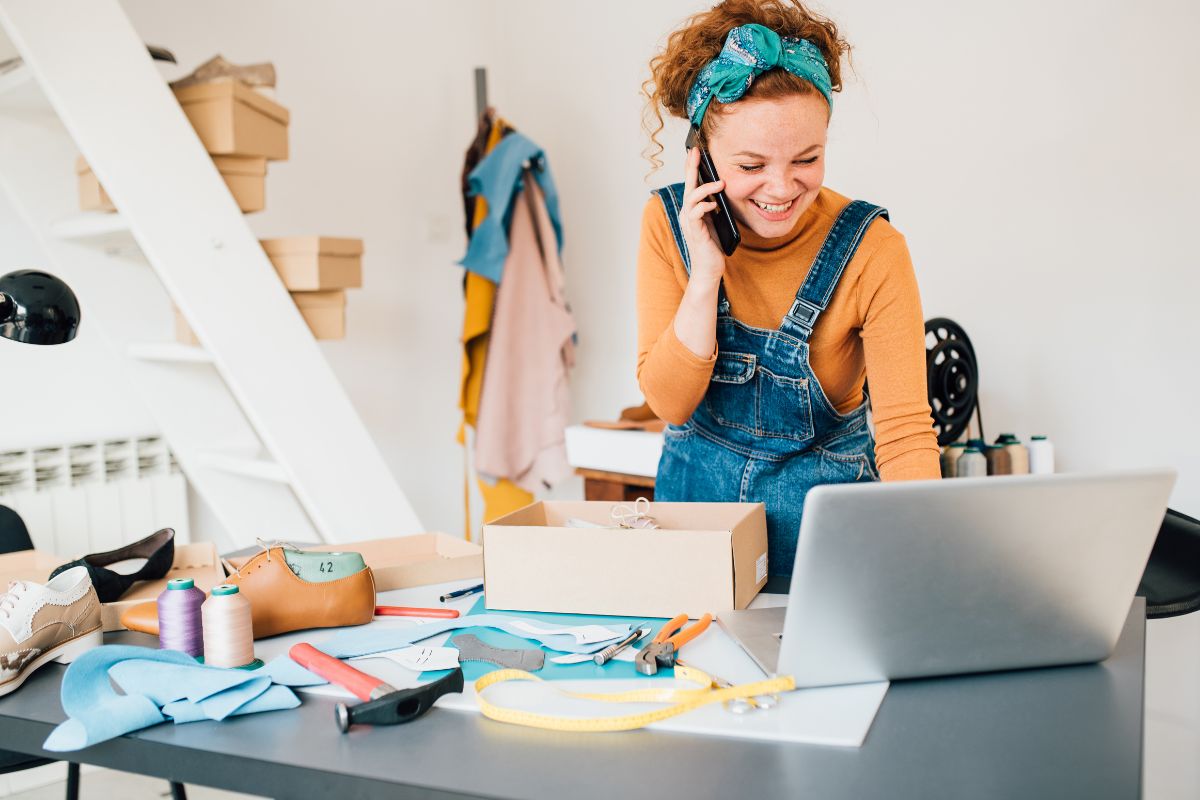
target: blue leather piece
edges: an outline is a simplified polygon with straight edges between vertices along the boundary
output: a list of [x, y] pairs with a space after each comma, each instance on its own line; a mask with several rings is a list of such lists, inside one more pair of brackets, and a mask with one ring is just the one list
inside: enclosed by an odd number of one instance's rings
[[[230, 715], [296, 707], [300, 702], [289, 688], [271, 686], [271, 679], [260, 671], [229, 670], [199, 665], [192, 657], [180, 652], [122, 645], [108, 645], [91, 650], [74, 661], [64, 674], [61, 690], [62, 706], [70, 718], [55, 728], [42, 746], [47, 750], [57, 752], [76, 750], [159, 723], [170, 717], [181, 723], [202, 719], [220, 720]], [[109, 677], [123, 689], [124, 696], [114, 689]]]

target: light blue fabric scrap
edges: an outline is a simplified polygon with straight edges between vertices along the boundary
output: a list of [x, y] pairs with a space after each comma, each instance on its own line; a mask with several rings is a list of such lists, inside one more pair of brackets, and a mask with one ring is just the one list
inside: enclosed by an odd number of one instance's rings
[[109, 676], [128, 694], [142, 694], [159, 706], [185, 699], [196, 703], [254, 680], [259, 676], [257, 672], [223, 669], [208, 667], [196, 672], [196, 667], [201, 666], [192, 658], [188, 658], [189, 663], [169, 663], [147, 658], [140, 653], [134, 657], [113, 664], [108, 671]]
[[[230, 715], [296, 707], [300, 700], [286, 687], [272, 687], [270, 677], [255, 671], [230, 670], [200, 665], [190, 656], [181, 652], [123, 645], [107, 645], [88, 651], [70, 665], [64, 675], [61, 688], [62, 705], [69, 719], [55, 728], [42, 746], [47, 750], [57, 752], [76, 750], [165, 721], [170, 708], [180, 713], [177, 722], [205, 719], [222, 719]], [[123, 695], [116, 692], [113, 681], [125, 691]]]
[[472, 231], [466, 254], [459, 264], [497, 284], [501, 282], [504, 264], [509, 250], [508, 233], [513, 199], [523, 187], [524, 164], [540, 158], [541, 168], [532, 170], [542, 192], [546, 209], [555, 231], [560, 253], [563, 239], [556, 188], [542, 148], [520, 133], [513, 132], [502, 138], [489, 154], [474, 168], [468, 177], [469, 195], [485, 197], [488, 216]]
[[[291, 709], [300, 706], [300, 699], [289, 688], [279, 685], [271, 685], [266, 691], [232, 711], [230, 716], [235, 716], [266, 711]], [[185, 700], [164, 705], [162, 711], [177, 724], [181, 724], [209, 719], [201, 705]]]

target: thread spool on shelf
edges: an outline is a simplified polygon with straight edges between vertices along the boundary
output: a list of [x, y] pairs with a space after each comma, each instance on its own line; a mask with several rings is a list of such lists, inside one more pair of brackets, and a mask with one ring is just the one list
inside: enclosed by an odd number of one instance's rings
[[1055, 472], [1055, 453], [1053, 443], [1044, 435], [1036, 435], [1031, 437], [1029, 450], [1030, 462], [1030, 470], [1032, 474], [1051, 474]]
[[1012, 474], [1012, 461], [1011, 456], [1003, 445], [993, 444], [995, 445], [987, 445], [984, 453], [986, 461], [986, 470], [988, 475], [1008, 475]]
[[188, 579], [169, 579], [167, 587], [157, 598], [157, 610], [159, 625], [160, 649], [169, 649], [184, 652], [194, 657], [204, 656], [201, 609], [206, 600], [204, 592], [194, 586], [194, 580]]
[[241, 595], [236, 585], [225, 584], [214, 587], [211, 595], [204, 603], [201, 610], [203, 623], [205, 662], [208, 666], [230, 668], [241, 668], [256, 662], [253, 649], [253, 634], [251, 610], [249, 601]]
[[1024, 475], [1030, 473], [1029, 451], [1014, 434], [1004, 433], [997, 439], [996, 444], [1002, 446], [1009, 454], [1011, 461], [1011, 475]]
[[978, 477], [987, 475], [987, 460], [980, 450], [969, 445], [956, 462], [956, 477]]
[[943, 478], [952, 478], [957, 476], [957, 462], [966, 449], [966, 444], [961, 442], [952, 442], [944, 448], [940, 461], [941, 465], [941, 473]]

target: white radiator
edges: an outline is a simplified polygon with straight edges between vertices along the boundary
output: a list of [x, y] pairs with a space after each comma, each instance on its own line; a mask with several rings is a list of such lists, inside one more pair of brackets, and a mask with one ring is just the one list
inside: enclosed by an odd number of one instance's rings
[[159, 436], [57, 445], [0, 452], [0, 503], [15, 510], [27, 525], [35, 548], [69, 558], [109, 550], [138, 540], [163, 527], [175, 528], [177, 544], [190, 542], [186, 481], [165, 443]]

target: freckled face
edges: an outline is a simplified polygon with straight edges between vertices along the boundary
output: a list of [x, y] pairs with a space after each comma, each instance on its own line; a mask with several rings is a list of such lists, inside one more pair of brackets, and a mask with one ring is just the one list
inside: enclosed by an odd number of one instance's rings
[[737, 221], [764, 238], [780, 237], [790, 232], [798, 218], [815, 200], [824, 179], [829, 108], [822, 96], [815, 94], [771, 99], [744, 99], [719, 108], [715, 102], [708, 112], [721, 114], [708, 141], [708, 149], [720, 177], [725, 183], [725, 192]]

